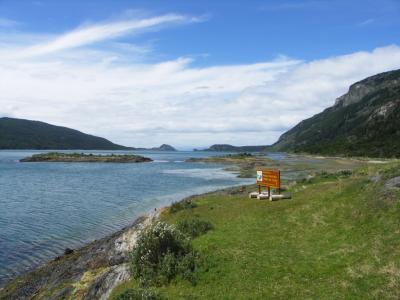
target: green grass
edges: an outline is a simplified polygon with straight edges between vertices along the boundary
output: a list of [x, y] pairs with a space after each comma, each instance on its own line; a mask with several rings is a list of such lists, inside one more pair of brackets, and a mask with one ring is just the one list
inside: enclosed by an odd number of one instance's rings
[[[247, 194], [233, 195], [218, 193], [201, 196], [193, 200], [198, 205], [194, 208], [182, 210], [173, 214], [166, 211], [161, 217], [163, 221], [174, 224], [181, 220], [194, 217], [203, 219], [213, 224], [213, 230], [193, 240], [194, 247], [201, 255], [203, 262], [197, 272], [197, 283], [194, 287], [186, 281], [179, 279], [172, 283], [157, 289], [160, 294], [168, 299], [398, 299], [400, 295], [400, 197], [399, 191], [390, 191], [383, 188], [384, 178], [379, 182], [374, 182], [368, 179], [378, 172], [384, 174], [397, 173], [400, 164], [375, 166], [365, 168], [347, 177], [335, 176], [320, 176], [308, 183], [300, 183], [291, 187], [292, 199], [273, 202], [248, 199]], [[128, 287], [136, 287], [137, 283], [130, 281], [117, 288], [114, 295]]]

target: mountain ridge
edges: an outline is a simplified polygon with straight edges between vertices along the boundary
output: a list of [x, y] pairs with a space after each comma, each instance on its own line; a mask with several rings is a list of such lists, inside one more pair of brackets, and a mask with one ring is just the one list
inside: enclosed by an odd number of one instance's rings
[[45, 122], [31, 120], [3, 117], [0, 120], [0, 149], [18, 149], [57, 150], [129, 150], [133, 150], [134, 148], [116, 144], [104, 138], [84, 133], [80, 131], [66, 127], [53, 125]]
[[235, 146], [228, 144], [214, 144], [207, 148], [202, 150], [194, 149], [194, 151], [204, 151], [225, 152], [264, 152], [266, 151], [271, 147], [266, 145], [246, 146]]
[[378, 74], [359, 81], [351, 85], [347, 93], [337, 98], [334, 105], [317, 114], [310, 118], [304, 120], [280, 136], [277, 142], [271, 146], [276, 151], [302, 152], [314, 154], [354, 156], [389, 157], [400, 157], [400, 70], [395, 70]]

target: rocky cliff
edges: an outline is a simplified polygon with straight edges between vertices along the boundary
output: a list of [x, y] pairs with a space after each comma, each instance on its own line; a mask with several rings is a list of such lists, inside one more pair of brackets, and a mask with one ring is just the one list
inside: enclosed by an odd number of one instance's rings
[[350, 86], [349, 91], [344, 95], [336, 99], [335, 105], [312, 117], [303, 121], [287, 132], [283, 134], [273, 146], [274, 151], [282, 151], [303, 152], [316, 154], [384, 157], [400, 157], [400, 70], [396, 70], [379, 74], [365, 79]]

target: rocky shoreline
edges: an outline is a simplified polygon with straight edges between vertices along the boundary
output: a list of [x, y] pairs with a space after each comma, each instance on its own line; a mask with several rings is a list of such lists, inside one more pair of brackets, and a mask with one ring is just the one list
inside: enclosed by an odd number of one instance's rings
[[32, 271], [22, 275], [9, 282], [2, 288], [0, 288], [0, 299], [96, 299], [107, 299], [113, 288], [130, 277], [129, 266], [129, 254], [136, 242], [137, 237], [141, 230], [157, 219], [159, 214], [157, 210], [149, 215], [140, 217], [130, 225], [110, 235], [98, 240], [96, 240], [77, 250], [66, 249], [65, 254], [56, 258]]
[[[151, 213], [138, 218], [130, 225], [101, 239], [96, 240], [77, 250], [66, 249], [65, 254], [57, 257], [41, 266], [12, 280], [0, 289], [0, 300], [29, 299], [99, 299], [103, 300], [108, 299], [114, 287], [130, 278], [129, 262], [130, 254], [140, 232], [158, 219], [161, 212], [168, 207], [164, 207], [155, 210]], [[209, 194], [243, 194], [248, 192], [248, 186], [238, 186], [190, 196], [181, 200], [185, 201]]]

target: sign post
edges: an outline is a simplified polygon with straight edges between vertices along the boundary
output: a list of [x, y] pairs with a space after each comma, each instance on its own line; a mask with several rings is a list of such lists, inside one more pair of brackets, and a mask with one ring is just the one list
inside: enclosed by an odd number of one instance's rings
[[280, 170], [274, 169], [264, 169], [260, 170], [257, 170], [257, 177], [256, 182], [259, 188], [259, 193], [261, 193], [261, 188], [262, 186], [267, 187], [270, 200], [272, 200], [271, 189], [272, 188], [277, 189], [279, 195], [280, 193], [281, 184], [280, 177]]

